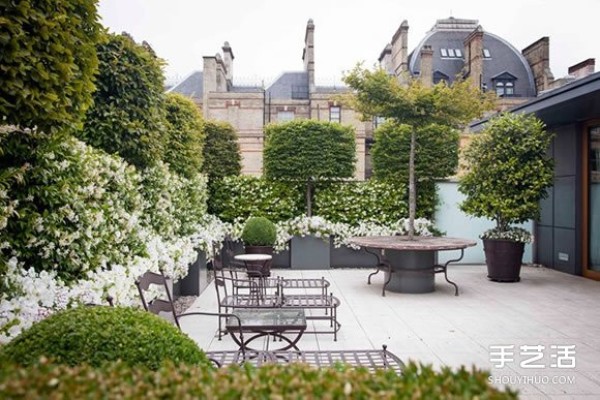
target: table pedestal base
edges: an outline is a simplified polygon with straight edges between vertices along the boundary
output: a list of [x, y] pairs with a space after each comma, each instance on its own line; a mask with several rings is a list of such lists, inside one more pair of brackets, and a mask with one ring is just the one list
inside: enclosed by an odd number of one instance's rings
[[385, 271], [386, 289], [394, 292], [407, 293], [429, 293], [435, 291], [435, 283], [434, 266], [436, 263], [436, 251], [406, 251], [386, 250], [385, 255], [391, 266], [392, 273]]

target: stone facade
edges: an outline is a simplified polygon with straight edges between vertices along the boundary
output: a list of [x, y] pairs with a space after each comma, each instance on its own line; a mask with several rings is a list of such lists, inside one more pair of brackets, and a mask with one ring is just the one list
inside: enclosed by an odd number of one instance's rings
[[[374, 123], [362, 121], [355, 111], [339, 104], [339, 97], [349, 89], [342, 87], [324, 87], [316, 85], [315, 34], [315, 23], [310, 19], [306, 27], [302, 57], [304, 71], [284, 73], [269, 86], [235, 86], [233, 73], [234, 53], [228, 42], [224, 43], [221, 54], [203, 57], [203, 71], [197, 71], [170, 90], [187, 95], [202, 108], [204, 118], [230, 122], [237, 132], [242, 155], [243, 174], [258, 176], [262, 174], [262, 155], [265, 125], [295, 119], [333, 120], [354, 127], [356, 134], [357, 158], [355, 178], [363, 180], [371, 175], [369, 149], [373, 139]], [[409, 23], [403, 21], [379, 56], [380, 66], [401, 81], [419, 77], [427, 87], [442, 80], [451, 82], [458, 76], [470, 78], [477, 87], [498, 92], [498, 110], [505, 110], [527, 101], [541, 92], [561, 85], [563, 80], [554, 80], [549, 67], [549, 37], [544, 37], [527, 47], [520, 53], [504, 40], [485, 31], [476, 20], [450, 18], [438, 21], [412, 52], [408, 52]], [[591, 59], [570, 67], [568, 81], [594, 72], [595, 62]], [[463, 135], [461, 143], [469, 142], [468, 135]]]

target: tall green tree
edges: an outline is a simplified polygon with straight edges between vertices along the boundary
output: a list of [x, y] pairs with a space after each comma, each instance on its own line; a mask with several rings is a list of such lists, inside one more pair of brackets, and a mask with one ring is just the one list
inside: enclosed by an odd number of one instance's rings
[[546, 189], [553, 184], [553, 163], [546, 153], [553, 136], [545, 130], [544, 124], [532, 115], [504, 114], [490, 120], [483, 133], [475, 136], [465, 153], [468, 171], [461, 179], [458, 189], [467, 196], [460, 206], [462, 210], [471, 215], [495, 220], [498, 232], [509, 232], [511, 224], [524, 222], [530, 219], [538, 219], [540, 212], [540, 200], [547, 197]]
[[492, 106], [491, 97], [485, 96], [468, 81], [457, 80], [451, 86], [441, 83], [430, 87], [425, 85], [419, 80], [409, 80], [407, 84], [403, 84], [395, 77], [390, 75], [382, 69], [371, 71], [359, 65], [344, 77], [345, 81], [355, 92], [351, 100], [352, 106], [366, 117], [371, 118], [377, 116], [391, 120], [398, 125], [405, 125], [411, 130], [408, 173], [409, 183], [409, 238], [414, 238], [414, 221], [416, 213], [416, 188], [415, 155], [420, 133], [435, 129], [444, 126], [451, 128], [460, 128], [467, 122], [481, 115], [483, 111]]
[[93, 77], [98, 65], [95, 47], [99, 39], [101, 28], [96, 7], [97, 0], [6, 0], [0, 2], [0, 124], [16, 125], [20, 128], [36, 128], [47, 132], [80, 126], [80, 122], [91, 102], [94, 88]]
[[312, 186], [314, 181], [321, 180], [348, 178], [353, 176], [356, 158], [355, 134], [353, 128], [335, 123], [311, 120], [298, 120], [280, 124], [274, 124], [267, 126], [264, 150], [264, 168], [265, 176], [269, 179], [274, 179], [306, 182], [307, 186], [306, 196], [307, 214], [311, 215]]
[[117, 154], [136, 166], [143, 168], [152, 165], [157, 161], [163, 159], [165, 142], [167, 136], [164, 100], [164, 78], [162, 69], [163, 63], [146, 44], [139, 45], [127, 34], [116, 35], [111, 34], [96, 48], [100, 64], [96, 83], [97, 89], [94, 95], [94, 105], [88, 110], [83, 130], [77, 132], [77, 136], [89, 144], [112, 154]]
[[203, 171], [207, 176], [210, 182], [221, 179], [226, 176], [237, 175], [241, 174], [241, 154], [235, 130], [231, 124], [225, 122], [209, 121], [204, 121], [205, 142], [203, 154], [204, 158]]
[[205, 137], [202, 117], [196, 105], [189, 99], [179, 94], [169, 93], [166, 97], [166, 112], [168, 136], [165, 152], [164, 159], [170, 166], [172, 170], [190, 179], [194, 177], [201, 172], [203, 160], [203, 152]]

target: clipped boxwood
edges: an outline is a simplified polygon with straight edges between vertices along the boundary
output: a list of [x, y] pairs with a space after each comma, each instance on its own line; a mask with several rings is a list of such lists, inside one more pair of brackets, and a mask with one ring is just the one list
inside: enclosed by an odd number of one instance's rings
[[191, 339], [181, 332], [171, 323], [146, 311], [130, 308], [95, 306], [97, 307], [80, 307], [61, 311], [35, 324], [0, 349], [0, 363], [10, 362], [25, 366], [37, 364], [41, 357], [51, 359], [58, 364], [77, 365], [86, 363], [96, 367], [111, 361], [122, 360], [125, 364], [133, 366], [143, 366], [156, 371], [165, 360], [170, 360], [175, 363], [211, 365], [206, 356]]
[[51, 398], [124, 399], [184, 398], [247, 399], [291, 398], [302, 399], [370, 399], [374, 398], [415, 400], [420, 399], [517, 399], [517, 393], [507, 389], [502, 391], [491, 386], [488, 382], [488, 373], [476, 369], [468, 370], [464, 367], [456, 370], [445, 367], [438, 373], [430, 367], [409, 363], [402, 377], [382, 370], [372, 373], [364, 369], [337, 368], [317, 369], [301, 364], [279, 365], [267, 365], [260, 368], [235, 366], [218, 370], [213, 370], [197, 366], [165, 364], [156, 371], [150, 371], [144, 368], [132, 368], [122, 363], [111, 363], [98, 370], [88, 366], [67, 367], [43, 362], [24, 369], [15, 368], [8, 365], [0, 365], [0, 387], [7, 398]]
[[241, 237], [244, 243], [251, 246], [273, 246], [276, 240], [276, 227], [270, 220], [264, 217], [252, 217], [246, 221]]

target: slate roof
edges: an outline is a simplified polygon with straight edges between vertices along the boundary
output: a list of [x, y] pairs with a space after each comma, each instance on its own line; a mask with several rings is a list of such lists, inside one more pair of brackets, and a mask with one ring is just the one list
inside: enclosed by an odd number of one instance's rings
[[[483, 58], [484, 67], [483, 80], [489, 90], [493, 88], [492, 78], [506, 71], [516, 77], [515, 88], [515, 95], [521, 97], [532, 97], [536, 95], [533, 75], [527, 62], [520, 52], [503, 39], [488, 32], [483, 32], [483, 48], [489, 50], [491, 58]], [[464, 64], [464, 41], [472, 31], [468, 29], [448, 29], [438, 28], [440, 20], [437, 25], [426, 35], [409, 56], [408, 62], [410, 73], [417, 76], [420, 72], [420, 49], [425, 45], [431, 46], [434, 52], [433, 57], [433, 73], [437, 71], [450, 77], [451, 82], [462, 71]], [[462, 58], [442, 58], [441, 48], [450, 49], [460, 49], [462, 53]]]
[[167, 90], [168, 93], [172, 92], [181, 94], [188, 97], [201, 100], [203, 97], [203, 71], [195, 71], [178, 84]]
[[307, 72], [284, 72], [275, 81], [275, 82], [268, 87], [266, 91], [268, 96], [273, 99], [308, 99], [309, 88], [308, 87], [308, 76]]

